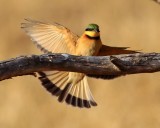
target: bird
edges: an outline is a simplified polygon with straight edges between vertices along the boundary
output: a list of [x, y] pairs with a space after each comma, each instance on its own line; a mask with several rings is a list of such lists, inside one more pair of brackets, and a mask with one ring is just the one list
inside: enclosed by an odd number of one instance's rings
[[[66, 27], [60, 24], [55, 22], [51, 23], [46, 23], [30, 19], [25, 19], [25, 22], [21, 23], [21, 27], [31, 39], [34, 43], [42, 52], [47, 53], [65, 53], [78, 56], [105, 56], [109, 55], [128, 54], [137, 53], [133, 50], [127, 50], [128, 47], [113, 47], [105, 45], [102, 43], [100, 35], [100, 30], [98, 25], [94, 23], [90, 23], [86, 28], [81, 36], [79, 36]], [[61, 71], [57, 71], [46, 71], [38, 72], [38, 77], [41, 82], [42, 86], [53, 95], [56, 96], [59, 102], [65, 102], [69, 105], [80, 108], [90, 108], [97, 105], [97, 104], [90, 90], [89, 85], [87, 79], [88, 76], [96, 78], [108, 79], [112, 79], [120, 76], [118, 75], [101, 75], [103, 76], [97, 75], [87, 75], [83, 73], [73, 72]]]

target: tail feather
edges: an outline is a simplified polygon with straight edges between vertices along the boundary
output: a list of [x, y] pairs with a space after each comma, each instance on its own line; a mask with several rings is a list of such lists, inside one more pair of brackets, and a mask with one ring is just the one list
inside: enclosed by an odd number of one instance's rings
[[58, 97], [58, 101], [61, 102], [65, 101], [66, 103], [75, 107], [79, 107], [81, 108], [86, 107], [84, 108], [89, 108], [92, 106], [96, 106], [97, 104], [94, 99], [89, 88], [87, 80], [87, 78], [85, 75], [83, 79], [76, 83], [68, 82], [69, 74], [68, 72], [51, 71], [47, 71], [45, 72], [39, 72], [40, 77], [39, 78], [42, 83], [42, 84], [49, 92]]
[[[57, 82], [54, 84], [57, 85], [59, 83], [59, 88], [58, 88], [51, 92], [54, 93], [56, 96], [59, 96], [61, 93], [62, 91], [61, 88], [63, 88], [64, 85], [65, 85], [66, 82], [67, 82], [67, 77], [59, 79]], [[60, 88], [60, 89], [59, 89]]]
[[81, 81], [76, 84], [77, 85], [72, 86], [72, 88], [68, 95], [67, 96], [66, 100], [65, 100], [67, 104], [73, 105], [74, 106], [83, 107], [83, 106], [82, 102], [83, 104], [82, 99], [83, 99], [81, 95], [81, 90], [79, 89], [83, 86], [81, 86]]
[[68, 94], [65, 100], [67, 104], [72, 104], [72, 100], [75, 92], [76, 90], [76, 86], [72, 86], [70, 93]]
[[68, 75], [67, 75], [68, 73], [67, 72], [51, 71], [53, 72], [49, 71], [45, 71], [47, 72], [39, 72], [37, 73], [41, 76], [39, 78], [42, 83], [42, 84], [47, 90], [48, 91], [53, 95], [58, 96], [60, 95], [63, 89], [62, 85], [64, 84], [62, 83], [66, 83], [68, 78], [67, 79]]
[[65, 98], [66, 103], [76, 107], [77, 105], [78, 107], [78, 99], [77, 101], [79, 90], [78, 89], [80, 85], [79, 84], [78, 82], [77, 84], [73, 85], [72, 86], [70, 90], [67, 95], [66, 100]]
[[84, 101], [84, 106], [88, 108], [92, 107], [90, 105], [90, 100], [87, 99], [90, 99], [87, 88], [88, 85], [87, 84], [85, 80], [84, 82], [84, 99], [83, 103]]
[[91, 92], [86, 78], [85, 79], [87, 86], [86, 87], [88, 92], [89, 98], [90, 100], [91, 98], [90, 103], [92, 106], [97, 106], [97, 103], [95, 101], [93, 96]]
[[71, 104], [74, 106], [78, 106], [78, 104], [79, 92], [80, 82], [76, 85], [74, 86], [76, 86], [76, 90], [75, 91], [72, 99], [73, 99]]
[[[44, 75], [47, 75], [47, 77], [55, 75], [61, 73], [58, 71], [46, 71], [48, 72]], [[41, 73], [42, 73], [42, 72], [41, 71]]]
[[71, 83], [68, 83], [62, 91], [59, 97], [58, 96], [58, 101], [61, 102], [63, 102], [65, 98], [66, 98], [69, 91], [71, 87]]
[[86, 108], [90, 108], [92, 106], [96, 106], [97, 104], [94, 99], [90, 91], [87, 80], [86, 75], [84, 78], [75, 85], [73, 85], [68, 93], [68, 94], [65, 100], [67, 104], [69, 104], [75, 107], [76, 107], [76, 106], [81, 108], [85, 107]]
[[79, 96], [78, 101], [78, 106], [80, 107], [84, 107], [83, 100], [84, 99], [83, 94], [83, 89], [84, 85], [83, 87], [83, 81], [81, 81], [80, 86]]
[[70, 105], [77, 106], [83, 108], [83, 107], [90, 108], [91, 106], [95, 106], [97, 105], [91, 93], [88, 85], [87, 79], [85, 76], [84, 79], [83, 79], [75, 85], [73, 86], [72, 87], [71, 91], [69, 92], [68, 93], [66, 100], [65, 100], [67, 104], [72, 104]]
[[60, 72], [53, 75], [49, 75], [51, 76], [47, 75], [48, 79], [49, 77], [51, 81], [54, 81], [54, 83], [59, 83], [57, 82], [65, 77], [62, 76], [66, 74], [62, 72]]

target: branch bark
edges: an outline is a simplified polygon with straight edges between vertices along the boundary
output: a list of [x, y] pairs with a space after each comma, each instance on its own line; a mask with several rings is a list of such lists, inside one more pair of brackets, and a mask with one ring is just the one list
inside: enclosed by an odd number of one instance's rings
[[45, 71], [52, 70], [67, 71], [78, 72], [87, 74], [92, 75], [123, 75], [141, 73], [147, 73], [156, 72], [160, 71], [160, 53], [138, 53], [134, 54], [123, 55], [105, 56], [101, 56], [97, 57], [93, 56], [75, 56], [67, 54], [46, 54], [40, 55], [22, 56], [5, 61], [1, 61], [0, 64], [0, 80], [3, 80], [11, 78], [17, 76], [32, 74], [35, 72]]

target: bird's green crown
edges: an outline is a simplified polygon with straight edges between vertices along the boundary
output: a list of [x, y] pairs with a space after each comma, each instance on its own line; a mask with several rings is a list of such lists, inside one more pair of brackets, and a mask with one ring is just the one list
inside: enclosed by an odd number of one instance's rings
[[96, 24], [89, 24], [86, 29], [86, 31], [92, 31], [101, 32], [99, 30], [99, 26]]

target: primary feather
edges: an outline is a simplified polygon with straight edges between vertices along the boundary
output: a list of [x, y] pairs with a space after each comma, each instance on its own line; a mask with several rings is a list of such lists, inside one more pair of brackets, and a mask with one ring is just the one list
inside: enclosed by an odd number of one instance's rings
[[25, 31], [31, 38], [38, 47], [39, 48], [44, 52], [61, 53], [66, 53], [73, 54], [75, 51], [76, 47], [76, 43], [79, 37], [75, 34], [73, 34], [70, 30], [63, 26], [57, 23], [49, 24], [50, 23], [45, 23], [37, 21], [33, 21], [33, 20], [28, 19], [25, 21], [27, 21], [26, 23], [22, 23], [21, 29], [22, 27]]

